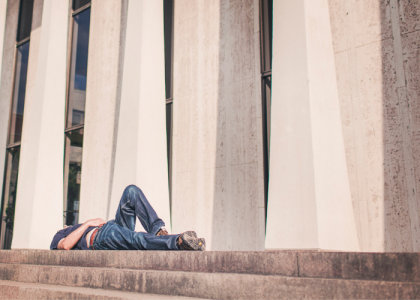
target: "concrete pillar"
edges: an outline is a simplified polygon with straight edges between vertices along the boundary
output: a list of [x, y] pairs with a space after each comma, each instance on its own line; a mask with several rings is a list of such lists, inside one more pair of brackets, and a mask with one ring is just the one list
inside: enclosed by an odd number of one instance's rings
[[[0, 0], [0, 62], [2, 61], [3, 53], [3, 45], [5, 29], [6, 19], [7, 0]], [[0, 74], [1, 74], [2, 66], [0, 63]], [[1, 76], [0, 77], [0, 87], [1, 85]]]
[[[122, 88], [119, 118], [114, 174], [113, 175], [111, 203], [108, 218], [113, 220], [121, 196], [125, 187], [130, 184], [136, 184], [141, 188], [161, 219], [165, 221], [168, 230], [170, 230], [169, 200], [166, 143], [165, 90], [165, 79], [163, 25], [163, 1], [153, 1], [137, 0], [128, 2], [128, 10]], [[144, 230], [138, 221], [139, 230]]]
[[19, 10], [19, 5], [18, 1], [14, 1], [0, 0], [0, 52], [1, 56], [0, 77], [0, 181], [1, 191], [0, 198], [3, 194], [3, 190], [6, 148], [8, 131], [9, 117], [13, 85], [14, 63], [13, 65], [15, 50], [16, 35]]
[[[69, 2], [65, 1], [45, 0], [43, 4], [35, 1], [33, 25], [31, 34], [28, 73], [20, 161], [13, 241], [12, 248], [29, 248], [48, 249], [53, 235], [62, 227], [63, 199], [63, 162], [64, 140], [64, 123], [66, 91], [66, 75]], [[34, 22], [41, 26], [41, 14], [42, 16], [42, 27], [34, 28]]]
[[187, 230], [196, 230], [199, 236], [206, 238], [208, 249], [215, 250], [264, 250], [264, 208], [261, 113], [261, 101], [259, 47], [259, 18], [258, 1], [248, 0], [229, 0], [227, 1], [175, 1], [174, 56], [174, 101], [172, 197], [172, 228], [175, 233]]
[[359, 250], [348, 178], [341, 123], [328, 6], [327, 0], [276, 0], [273, 4], [273, 72], [271, 131], [270, 170], [266, 249], [315, 249], [355, 251]]
[[126, 17], [126, 9], [127, 1], [101, 0], [92, 0], [91, 12], [87, 80], [83, 153], [79, 222], [99, 217], [107, 220], [109, 208], [112, 185], [118, 124], [118, 115], [121, 92], [123, 53]]

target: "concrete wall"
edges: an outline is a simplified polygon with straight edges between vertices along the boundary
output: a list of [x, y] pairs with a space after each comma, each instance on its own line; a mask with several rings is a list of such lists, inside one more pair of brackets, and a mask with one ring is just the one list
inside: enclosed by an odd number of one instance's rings
[[334, 63], [328, 5], [326, 0], [280, 0], [273, 3], [273, 46], [271, 128], [270, 173], [267, 224], [266, 249], [313, 249], [355, 251], [359, 249], [354, 221], [345, 157]]
[[0, 171], [0, 182], [2, 186], [1, 195], [3, 194], [3, 189], [6, 148], [8, 131], [9, 118], [11, 101], [13, 85], [14, 63], [16, 37], [19, 9], [19, 3], [16, 1], [7, 1], [7, 7], [6, 11], [3, 11], [4, 21], [4, 33], [1, 34], [2, 36], [1, 42], [2, 48], [0, 48], [2, 52], [0, 87]]
[[12, 248], [29, 248], [48, 249], [51, 242], [51, 238], [62, 225], [63, 170], [65, 98], [66, 100], [67, 48], [69, 1], [36, 0], [34, 4], [34, 15], [31, 34], [29, 60], [21, 150], [14, 230]]
[[[5, 29], [6, 19], [7, 4], [7, 0], [1, 0], [0, 3], [0, 61], [2, 60], [3, 52], [3, 46]], [[2, 66], [0, 64], [0, 75]], [[0, 87], [1, 85], [1, 75], [0, 77]]]
[[[125, 41], [124, 65], [122, 77], [122, 91], [119, 116], [115, 164], [115, 168], [113, 176], [111, 202], [108, 218], [113, 220], [122, 193], [125, 187], [131, 184], [136, 184], [141, 188], [161, 219], [165, 220], [167, 230], [170, 231], [169, 194], [168, 187], [168, 169], [166, 151], [165, 82], [163, 24], [163, 1], [157, 1], [135, 0], [128, 3], [127, 30]], [[137, 222], [138, 230], [144, 231], [141, 225]]]
[[215, 250], [258, 250], [264, 248], [264, 202], [262, 178], [261, 97], [260, 82], [259, 41], [258, 30], [259, 24], [258, 1], [248, 0], [204, 1], [179, 1], [175, 2], [174, 39], [174, 95], [172, 199], [172, 232], [181, 232], [187, 230], [196, 230], [198, 235], [206, 238], [208, 249]]
[[363, 251], [420, 251], [419, 207], [420, 169], [419, 161], [420, 147], [419, 139], [420, 133], [419, 119], [420, 71], [419, 65], [420, 53], [419, 43], [420, 35], [420, 5], [418, 1], [400, 0], [363, 0], [359, 1], [347, 0], [329, 0], [329, 5], [342, 121], [348, 169], [359, 242]]
[[115, 159], [115, 153], [117, 137], [119, 106], [121, 94], [121, 87], [123, 59], [123, 53], [127, 5], [127, 1], [99, 0], [92, 0], [91, 12], [86, 99], [85, 118], [80, 205], [79, 222], [84, 222], [89, 219], [101, 217], [99, 218], [108, 219]]

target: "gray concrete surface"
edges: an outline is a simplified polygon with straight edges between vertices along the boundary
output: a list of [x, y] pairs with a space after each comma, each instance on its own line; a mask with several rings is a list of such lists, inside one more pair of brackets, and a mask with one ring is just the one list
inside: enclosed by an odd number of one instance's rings
[[[18, 182], [12, 248], [43, 248], [50, 243], [51, 238], [62, 226], [63, 165], [64, 140], [65, 104], [66, 95], [68, 18], [69, 4], [65, 1], [59, 1], [45, 0], [42, 5], [35, 1], [34, 13], [38, 15], [33, 21], [30, 42], [29, 64], [26, 89], [25, 104]], [[42, 26], [40, 26], [39, 15], [42, 15]]]
[[357, 230], [361, 251], [420, 251], [420, 234], [419, 211], [420, 204], [419, 181], [420, 176], [419, 157], [419, 120], [420, 70], [418, 66], [420, 51], [418, 44], [420, 24], [419, 14], [420, 10], [419, 2], [407, 0], [374, 1], [328, 0], [329, 4], [339, 96], [347, 163]]
[[258, 1], [248, 0], [231, 0], [227, 1], [177, 1], [175, 5], [174, 36], [174, 91], [172, 195], [172, 232], [181, 232], [192, 229], [205, 238], [208, 250], [263, 250], [265, 230], [262, 143], [261, 102], [259, 48], [259, 40], [255, 30], [259, 25]]
[[69, 267], [32, 265], [0, 264], [0, 279], [32, 283], [39, 283], [53, 285], [62, 285], [78, 287], [96, 288], [110, 290], [122, 290], [128, 292], [159, 294], [217, 299], [329, 299], [333, 298], [344, 299], [412, 299], [420, 296], [420, 284], [395, 282], [330, 279], [254, 275], [230, 273], [203, 273], [170, 271], [154, 271], [100, 268]]
[[2, 299], [20, 299], [24, 300], [29, 299], [44, 299], [42, 300], [51, 299], [53, 300], [58, 299], [71, 299], [78, 300], [89, 299], [98, 300], [102, 299], [125, 300], [167, 300], [171, 299], [188, 300], [200, 299], [198, 298], [182, 297], [162, 295], [132, 293], [121, 291], [114, 291], [98, 289], [52, 285], [29, 283], [25, 283], [13, 281], [6, 281], [0, 280], [0, 292]]
[[299, 251], [231, 252], [217, 251], [195, 252], [183, 251], [179, 252], [167, 251], [56, 251], [34, 250], [16, 250], [8, 251], [2, 250], [0, 254], [0, 263], [7, 264], [64, 266], [70, 266], [140, 270], [149, 270], [212, 273], [233, 273], [263, 275], [276, 275], [292, 277], [306, 277], [340, 279], [349, 279], [412, 282], [420, 282], [420, 253], [357, 253], [335, 252]]

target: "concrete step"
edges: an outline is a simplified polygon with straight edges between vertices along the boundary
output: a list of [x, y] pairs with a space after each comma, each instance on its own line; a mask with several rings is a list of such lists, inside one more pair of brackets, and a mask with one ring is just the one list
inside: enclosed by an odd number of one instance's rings
[[230, 273], [216, 273], [194, 272], [140, 270], [130, 269], [40, 265], [20, 264], [9, 264], [1, 263], [0, 268], [0, 280], [8, 280], [29, 283], [91, 288], [129, 292], [215, 299], [418, 299], [420, 295], [420, 283], [383, 281], [310, 278]]
[[6, 281], [0, 280], [0, 299], [33, 299], [35, 300], [40, 299], [44, 300], [49, 299], [67, 299], [80, 300], [84, 299], [99, 300], [105, 299], [106, 300], [110, 299], [121, 300], [167, 300], [171, 299], [176, 300], [193, 300], [198, 298], [177, 297], [164, 295], [141, 294], [118, 291], [112, 291], [100, 289], [95, 289], [79, 287], [74, 287], [55, 285], [51, 285], [35, 283], [25, 283], [13, 281]]
[[356, 253], [334, 252], [296, 251], [235, 252], [221, 251], [194, 252], [186, 251], [60, 251], [38, 250], [1, 250], [0, 255], [0, 263], [10, 263], [38, 265], [119, 268], [124, 269], [174, 271], [209, 273], [233, 273], [263, 275], [279, 275], [293, 277], [370, 280], [408, 282], [420, 282], [420, 253]]

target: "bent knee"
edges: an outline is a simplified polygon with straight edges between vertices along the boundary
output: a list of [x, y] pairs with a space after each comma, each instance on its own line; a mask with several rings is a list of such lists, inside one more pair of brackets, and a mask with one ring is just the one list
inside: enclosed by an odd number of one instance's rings
[[141, 193], [141, 189], [135, 185], [133, 184], [128, 186], [127, 186], [124, 191], [130, 193], [134, 192], [138, 192], [140, 191]]

